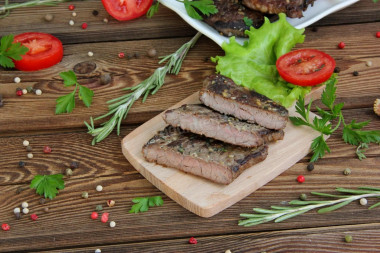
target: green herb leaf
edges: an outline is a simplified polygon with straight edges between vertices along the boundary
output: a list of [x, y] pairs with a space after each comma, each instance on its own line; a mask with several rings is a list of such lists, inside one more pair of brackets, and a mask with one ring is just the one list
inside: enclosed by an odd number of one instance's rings
[[276, 222], [277, 223], [285, 220], [296, 216], [304, 213], [308, 211], [307, 209], [305, 210], [301, 210], [287, 214], [282, 216], [278, 218], [273, 222]]
[[77, 84], [77, 78], [75, 74], [72, 70], [70, 70], [66, 72], [62, 72], [59, 74], [60, 76], [64, 81], [64, 86], [67, 87], [72, 86], [76, 84]]
[[56, 107], [55, 114], [59, 114], [67, 112], [67, 113], [71, 113], [75, 107], [75, 89], [74, 91], [66, 95], [59, 97], [56, 101]]
[[323, 137], [323, 135], [320, 136], [314, 139], [311, 145], [311, 148], [313, 152], [312, 158], [311, 158], [310, 162], [314, 162], [323, 157], [324, 156], [326, 151], [330, 153], [330, 149], [325, 141]]
[[159, 1], [155, 2], [157, 3], [151, 5], [151, 6], [147, 12], [146, 14], [147, 18], [152, 18], [154, 14], [155, 15], [158, 11], [159, 7]]
[[12, 35], [7, 35], [2, 37], [0, 41], [0, 66], [4, 67], [5, 68], [12, 68], [15, 66], [12, 60], [21, 60], [22, 58], [21, 56], [26, 54], [27, 53], [29, 49], [18, 42], [17, 43], [13, 43], [14, 39], [14, 35], [10, 34]]
[[247, 17], [244, 17], [243, 20], [247, 27], [248, 25], [248, 27], [252, 26], [253, 22], [253, 20]]
[[163, 201], [161, 197], [162, 196], [154, 196], [152, 197], [137, 197], [132, 200], [133, 203], [135, 203], [132, 207], [129, 213], [134, 213], [145, 212], [149, 210], [149, 207], [160, 206], [164, 205], [163, 204]]
[[368, 121], [357, 123], [356, 123], [354, 119], [350, 124], [344, 126], [343, 131], [343, 140], [347, 143], [357, 146], [361, 143], [369, 143], [373, 142], [376, 143], [380, 143], [380, 131], [378, 130], [368, 131], [364, 131], [358, 130], [365, 126], [370, 122]]
[[204, 15], [209, 16], [210, 14], [214, 14], [218, 12], [213, 0], [192, 0], [194, 1], [186, 0], [178, 0], [176, 1], [184, 3], [185, 8], [189, 16], [195, 19], [201, 20], [203, 19], [200, 13]]
[[31, 182], [30, 187], [32, 189], [36, 189], [36, 193], [47, 198], [53, 199], [58, 193], [58, 190], [60, 190], [64, 189], [65, 185], [64, 184], [63, 175], [61, 174], [55, 174], [53, 175], [36, 175]]
[[79, 96], [82, 100], [84, 104], [88, 107], [90, 107], [91, 103], [92, 103], [92, 99], [94, 95], [94, 92], [90, 89], [84, 86], [80, 85], [79, 86]]
[[340, 208], [351, 203], [354, 200], [349, 200], [342, 202], [332, 206], [320, 209], [317, 212], [320, 214], [330, 212]]
[[356, 150], [356, 154], [357, 154], [359, 160], [367, 159], [366, 158], [366, 157], [364, 153], [368, 148], [368, 144], [366, 143], [360, 143], [357, 148]]

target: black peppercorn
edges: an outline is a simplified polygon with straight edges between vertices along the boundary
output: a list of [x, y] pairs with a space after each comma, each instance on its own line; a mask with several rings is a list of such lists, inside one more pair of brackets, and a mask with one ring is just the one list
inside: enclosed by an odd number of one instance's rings
[[31, 152], [32, 150], [32, 148], [29, 144], [26, 148], [27, 153], [28, 152]]
[[99, 13], [97, 10], [93, 10], [92, 13], [93, 16], [97, 16]]
[[104, 73], [106, 74], [102, 74], [100, 78], [100, 81], [102, 85], [105, 85], [111, 82], [112, 80], [111, 75], [108, 73]]
[[135, 58], [140, 58], [140, 54], [137, 52], [135, 52], [134, 55]]
[[24, 166], [25, 168], [26, 163], [22, 161], [19, 161], [19, 167], [23, 168]]
[[208, 57], [204, 57], [204, 60], [202, 61], [207, 62], [211, 59]]
[[40, 198], [39, 203], [41, 204], [45, 204], [46, 200], [45, 198]]
[[72, 163], [71, 161], [70, 168], [71, 169], [75, 169], [79, 167], [79, 162], [73, 161]]
[[334, 73], [339, 73], [340, 72], [340, 68], [339, 67], [335, 67], [334, 69]]
[[359, 72], [358, 71], [354, 71], [353, 74], [353, 76], [358, 76], [359, 74]]
[[22, 90], [19, 86], [18, 88], [17, 86], [16, 91], [22, 91]]
[[307, 170], [310, 171], [314, 170], [314, 164], [313, 163], [309, 163], [307, 166]]
[[133, 58], [133, 54], [129, 53], [127, 55], [127, 59], [129, 60]]

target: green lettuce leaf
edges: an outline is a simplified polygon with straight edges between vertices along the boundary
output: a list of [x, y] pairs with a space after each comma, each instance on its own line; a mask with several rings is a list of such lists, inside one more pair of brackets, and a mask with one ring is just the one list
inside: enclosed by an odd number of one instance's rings
[[279, 20], [271, 24], [266, 17], [264, 23], [260, 28], [256, 29], [252, 27], [244, 32], [249, 36], [249, 40], [242, 45], [235, 41], [235, 37], [231, 37], [229, 43], [223, 43], [222, 47], [225, 52], [225, 56], [217, 56], [211, 59], [218, 64], [216, 67], [217, 72], [232, 79], [236, 84], [244, 86], [268, 97], [286, 107], [290, 107], [299, 96], [304, 97], [311, 89], [311, 87], [301, 87], [285, 82], [279, 75], [275, 65], [278, 58], [282, 55], [289, 52], [298, 43], [303, 43], [305, 37], [303, 34], [305, 29], [296, 29], [287, 22], [285, 14], [279, 14]]

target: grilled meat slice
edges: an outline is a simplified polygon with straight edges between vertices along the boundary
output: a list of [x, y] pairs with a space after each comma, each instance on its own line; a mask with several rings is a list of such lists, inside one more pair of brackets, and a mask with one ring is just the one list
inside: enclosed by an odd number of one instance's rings
[[143, 154], [146, 160], [150, 162], [154, 162], [161, 165], [181, 170], [185, 172], [200, 176], [220, 184], [229, 184], [246, 169], [262, 161], [266, 158], [268, 151], [268, 146], [264, 145], [257, 148], [244, 148], [232, 145], [226, 144], [222, 142], [197, 135], [189, 132], [185, 132], [181, 129], [168, 126], [164, 130], [159, 132], [143, 146]]
[[202, 103], [224, 114], [231, 115], [239, 119], [258, 124], [267, 128], [279, 130], [285, 128], [288, 118], [288, 112], [286, 108], [276, 103], [267, 97], [253, 91], [251, 91], [235, 84], [232, 79], [219, 75], [212, 75], [204, 80], [204, 86], [200, 93], [200, 99]]
[[271, 130], [256, 124], [251, 124], [226, 115], [224, 115], [210, 109], [203, 105], [189, 104], [191, 105], [184, 105], [176, 109], [166, 111], [163, 117], [166, 122], [170, 125], [202, 135], [235, 145], [246, 147], [256, 147], [261, 145], [265, 142], [273, 141], [283, 139], [285, 133], [281, 130]]
[[215, 0], [214, 4], [218, 10], [218, 13], [208, 16], [204, 15], [203, 20], [209, 25], [215, 28], [217, 31], [226, 36], [232, 36], [247, 37], [244, 32], [245, 30], [249, 30], [249, 26], [247, 26], [244, 20], [244, 17], [251, 19], [253, 22], [252, 26], [256, 28], [260, 27], [264, 21], [264, 16], [262, 13], [247, 8], [241, 4], [241, 1], [235, 0]]
[[313, 5], [315, 0], [243, 0], [243, 4], [249, 8], [253, 10], [259, 11], [263, 13], [273, 14], [286, 13], [287, 16], [291, 18], [299, 18], [303, 17], [303, 11], [305, 11], [309, 5]]

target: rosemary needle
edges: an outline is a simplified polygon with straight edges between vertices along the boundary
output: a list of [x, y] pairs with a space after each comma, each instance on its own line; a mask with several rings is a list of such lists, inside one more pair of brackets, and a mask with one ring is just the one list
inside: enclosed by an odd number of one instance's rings
[[162, 60], [158, 63], [167, 62], [164, 66], [157, 68], [153, 74], [136, 86], [125, 88], [124, 90], [130, 91], [129, 93], [117, 98], [108, 101], [109, 105], [109, 112], [94, 119], [97, 120], [110, 116], [112, 117], [107, 121], [101, 124], [101, 126], [97, 128], [94, 127], [94, 121], [91, 116], [90, 123], [84, 122], [88, 128], [88, 133], [93, 136], [92, 145], [94, 145], [103, 140], [112, 132], [115, 127], [117, 127], [117, 134], [120, 135], [120, 128], [122, 120], [126, 118], [130, 109], [136, 100], [137, 100], [143, 95], [142, 102], [145, 102], [149, 94], [153, 95], [161, 88], [164, 83], [165, 78], [168, 73], [177, 75], [181, 69], [182, 63], [190, 48], [194, 45], [201, 35], [202, 34], [198, 32], [192, 39], [183, 45], [175, 52], [169, 55], [162, 57]]
[[34, 0], [28, 1], [21, 3], [14, 3], [8, 4], [9, 0], [5, 0], [5, 4], [2, 6], [0, 6], [0, 18], [4, 18], [9, 15], [9, 11], [12, 9], [14, 9], [24, 7], [29, 7], [43, 5], [55, 5], [59, 3], [65, 2], [71, 0]]

